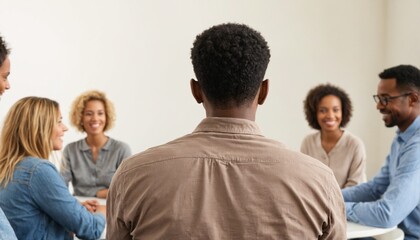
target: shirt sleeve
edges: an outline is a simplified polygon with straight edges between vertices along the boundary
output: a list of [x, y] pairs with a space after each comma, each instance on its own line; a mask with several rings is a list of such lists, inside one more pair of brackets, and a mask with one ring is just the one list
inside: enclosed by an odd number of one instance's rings
[[356, 140], [355, 143], [356, 145], [352, 154], [353, 154], [353, 158], [351, 163], [347, 180], [344, 186], [344, 188], [360, 184], [361, 183], [366, 182], [366, 156], [364, 144], [360, 140]]
[[118, 167], [122, 162], [123, 160], [131, 156], [132, 154], [131, 150], [128, 144], [122, 142], [121, 145], [121, 157], [118, 161]]
[[122, 165], [117, 171], [111, 183], [108, 193], [106, 208], [107, 208], [107, 226], [106, 239], [110, 239], [131, 240], [132, 238], [130, 235], [130, 227], [126, 221], [124, 215], [124, 205], [125, 207], [124, 197], [122, 191], [124, 185], [124, 175], [120, 174]]
[[29, 188], [34, 201], [44, 213], [50, 217], [54, 221], [69, 231], [75, 233], [79, 238], [86, 239], [98, 239], [105, 228], [105, 217], [101, 214], [92, 214], [85, 209], [69, 192], [62, 179], [54, 166], [46, 162], [37, 165], [34, 169]]
[[328, 221], [329, 228], [324, 234], [322, 239], [336, 240], [337, 239], [346, 239], [346, 230], [347, 226], [346, 219], [344, 202], [338, 184], [335, 182], [333, 183], [337, 185], [336, 187], [331, 187], [330, 194], [329, 193], [330, 201], [330, 211], [328, 217]]
[[309, 152], [307, 148], [308, 148], [308, 144], [307, 137], [305, 138], [304, 139], [301, 144], [300, 151], [304, 154], [308, 155], [308, 151]]
[[14, 232], [2, 209], [0, 207], [0, 239], [11, 240], [17, 240], [17, 238]]
[[69, 148], [70, 147], [66, 146], [63, 152], [62, 164], [60, 169], [60, 173], [63, 178], [66, 185], [68, 188], [69, 182], [72, 182], [72, 175], [71, 171], [70, 158]]
[[417, 160], [420, 155], [420, 148], [415, 146], [418, 142], [410, 144], [399, 159], [393, 160], [399, 162], [397, 167], [395, 176], [392, 177], [392, 182], [389, 172], [390, 156], [387, 157], [386, 163], [379, 174], [373, 180], [368, 183], [346, 189], [342, 191], [346, 206], [347, 219], [354, 222], [379, 227], [391, 227], [397, 225], [415, 209], [420, 199], [420, 166], [420, 161]]

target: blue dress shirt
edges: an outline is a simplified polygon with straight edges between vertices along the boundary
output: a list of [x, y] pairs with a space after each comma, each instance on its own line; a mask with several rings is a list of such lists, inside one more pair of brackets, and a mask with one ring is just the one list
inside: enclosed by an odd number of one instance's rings
[[420, 235], [420, 117], [417, 117], [413, 123], [403, 132], [397, 130], [397, 134], [392, 143], [390, 152], [386, 159], [385, 165], [381, 169], [378, 175], [368, 182], [363, 184], [341, 190], [342, 192], [346, 206], [347, 219], [354, 222], [377, 227], [391, 227], [396, 225], [404, 231], [406, 240], [410, 239], [414, 239], [418, 240]]
[[72, 232], [82, 239], [98, 239], [105, 227], [105, 217], [101, 214], [92, 214], [85, 209], [69, 192], [62, 178], [53, 164], [47, 160], [31, 157], [26, 157], [17, 164], [15, 168], [12, 181], [4, 188], [0, 186], [0, 206], [3, 210], [15, 232], [18, 239], [23, 240], [46, 239], [73, 239]]

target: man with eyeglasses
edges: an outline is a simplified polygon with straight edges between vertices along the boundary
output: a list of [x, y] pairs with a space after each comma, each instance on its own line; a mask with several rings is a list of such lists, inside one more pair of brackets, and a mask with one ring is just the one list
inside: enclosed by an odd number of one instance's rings
[[410, 65], [401, 65], [384, 70], [379, 74], [380, 80], [377, 90], [377, 95], [373, 96], [386, 127], [399, 127], [384, 165], [376, 176], [368, 182], [342, 190], [346, 206], [347, 219], [354, 222], [377, 227], [390, 227], [398, 225], [405, 233], [405, 239], [419, 239], [420, 235], [420, 116], [420, 94], [420, 70]]

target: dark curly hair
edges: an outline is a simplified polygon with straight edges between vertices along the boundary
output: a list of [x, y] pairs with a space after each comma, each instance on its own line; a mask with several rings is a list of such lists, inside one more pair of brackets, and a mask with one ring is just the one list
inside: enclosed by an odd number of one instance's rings
[[352, 115], [352, 104], [350, 99], [348, 95], [345, 91], [340, 88], [330, 84], [322, 84], [315, 87], [309, 91], [305, 100], [304, 101], [304, 110], [305, 116], [309, 126], [315, 129], [320, 130], [321, 128], [318, 122], [317, 117], [317, 109], [320, 102], [325, 96], [332, 95], [337, 97], [340, 99], [342, 107], [342, 119], [340, 127], [345, 127], [348, 123]]
[[401, 91], [409, 89], [419, 91], [420, 89], [420, 70], [417, 68], [413, 66], [409, 65], [400, 65], [390, 68], [386, 69], [382, 72], [378, 74], [381, 79], [396, 79], [397, 89]]
[[191, 58], [195, 74], [200, 85], [205, 95], [209, 101], [217, 107], [222, 108], [227, 108], [246, 104], [254, 99], [264, 77], [270, 58], [270, 51], [266, 41], [260, 33], [243, 24], [227, 23], [211, 27], [196, 37], [191, 50]]
[[1, 36], [0, 37], [0, 66], [2, 66], [4, 61], [5, 61], [6, 57], [9, 55], [10, 51], [10, 49], [8, 49], [6, 44]]

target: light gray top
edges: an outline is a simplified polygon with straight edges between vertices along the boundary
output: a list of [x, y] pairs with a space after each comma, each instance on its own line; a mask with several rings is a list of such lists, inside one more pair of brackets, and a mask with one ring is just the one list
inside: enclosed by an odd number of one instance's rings
[[74, 194], [78, 196], [87, 196], [94, 197], [98, 190], [110, 188], [109, 187], [111, 180], [115, 172], [123, 160], [131, 155], [130, 147], [126, 143], [109, 138], [105, 145], [100, 149], [98, 157], [94, 163], [93, 159], [92, 152], [85, 139], [70, 143], [65, 148], [63, 154], [63, 165], [60, 171], [67, 185], [71, 180], [74, 190]]

